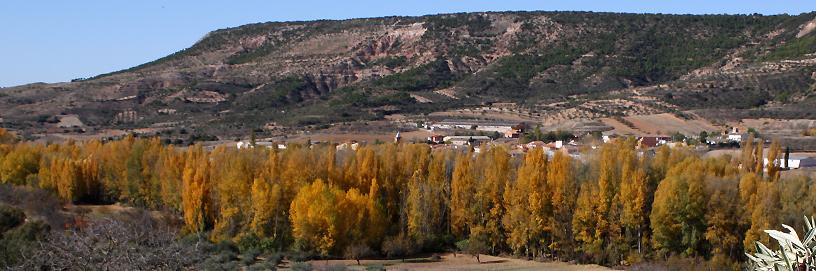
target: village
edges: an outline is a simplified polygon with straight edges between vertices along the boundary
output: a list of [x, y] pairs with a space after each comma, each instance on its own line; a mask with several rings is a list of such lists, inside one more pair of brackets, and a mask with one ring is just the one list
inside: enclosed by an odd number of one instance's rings
[[[372, 141], [352, 139], [346, 139], [341, 141], [327, 140], [313, 140], [306, 135], [307, 140], [297, 140], [251, 139], [236, 141], [233, 146], [239, 149], [259, 147], [283, 150], [293, 143], [310, 145], [334, 144], [338, 151], [355, 151], [362, 146], [369, 144], [400, 143], [426, 143], [432, 150], [457, 150], [462, 152], [469, 151], [480, 153], [484, 149], [503, 145], [512, 157], [520, 157], [533, 149], [543, 149], [544, 154], [551, 158], [558, 152], [568, 155], [574, 159], [586, 162], [587, 155], [604, 144], [619, 138], [635, 138], [640, 155], [653, 155], [656, 148], [663, 146], [670, 148], [689, 148], [702, 155], [709, 157], [724, 155], [738, 156], [740, 145], [750, 138], [754, 138], [755, 144], [763, 144], [766, 148], [772, 143], [772, 139], [760, 137], [759, 132], [752, 128], [743, 130], [735, 127], [721, 131], [702, 132], [695, 135], [687, 135], [677, 132], [667, 135], [638, 135], [618, 133], [602, 125], [593, 126], [585, 125], [573, 130], [547, 130], [538, 125], [528, 122], [518, 122], [494, 120], [460, 119], [446, 119], [438, 121], [412, 123], [391, 134], [390, 140], [376, 139]], [[783, 144], [784, 154], [775, 162], [786, 170], [800, 170], [816, 171], [816, 153]], [[768, 157], [764, 157], [764, 165], [769, 165]], [[294, 137], [300, 139], [304, 137]]]

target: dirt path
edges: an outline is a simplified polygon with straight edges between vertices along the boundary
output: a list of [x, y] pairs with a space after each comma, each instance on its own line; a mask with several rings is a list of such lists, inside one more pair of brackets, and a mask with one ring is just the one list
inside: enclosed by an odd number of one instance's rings
[[480, 258], [483, 263], [478, 263], [474, 257], [467, 255], [457, 254], [456, 258], [452, 254], [443, 254], [440, 261], [432, 261], [428, 258], [419, 258], [409, 259], [404, 262], [397, 260], [364, 260], [361, 262], [362, 266], [356, 265], [356, 261], [346, 260], [312, 261], [312, 266], [319, 270], [329, 266], [343, 265], [347, 266], [348, 270], [364, 270], [368, 266], [379, 265], [383, 266], [388, 270], [500, 270], [532, 270], [555, 271], [576, 271], [581, 270], [592, 271], [613, 270], [608, 268], [596, 265], [578, 265], [561, 262], [539, 262], [483, 255]]

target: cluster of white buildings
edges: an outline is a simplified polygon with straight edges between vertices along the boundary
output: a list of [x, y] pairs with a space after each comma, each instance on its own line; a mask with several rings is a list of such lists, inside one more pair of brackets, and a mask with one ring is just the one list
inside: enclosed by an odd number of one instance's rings
[[518, 123], [494, 121], [468, 120], [452, 120], [448, 119], [428, 125], [427, 128], [432, 130], [441, 129], [453, 130], [454, 129], [466, 129], [489, 132], [497, 132], [503, 134], [514, 131], [514, 127], [518, 125]]
[[282, 149], [286, 149], [287, 147], [285, 143], [278, 143], [266, 141], [263, 141], [255, 142], [254, 147], [251, 142], [247, 141], [240, 141], [236, 143], [236, 147], [239, 149], [249, 149], [257, 147], [263, 147], [271, 149], [273, 148]]
[[[801, 156], [795, 155], [788, 158], [789, 159], [782, 158], [776, 159], [776, 165], [782, 168], [793, 169], [807, 168], [811, 168], [816, 167], [816, 157], [811, 157]], [[766, 169], [769, 164], [769, 158], [763, 158]]]

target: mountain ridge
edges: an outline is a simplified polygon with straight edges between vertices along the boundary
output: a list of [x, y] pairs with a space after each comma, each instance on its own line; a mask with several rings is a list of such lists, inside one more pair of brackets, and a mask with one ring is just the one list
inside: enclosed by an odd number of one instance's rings
[[[48, 118], [75, 114], [90, 128], [140, 128], [173, 121], [220, 136], [215, 131], [241, 133], [272, 123], [293, 128], [348, 121], [381, 119], [390, 114], [421, 114], [458, 108], [467, 108], [497, 102], [514, 102], [530, 111], [549, 112], [547, 104], [560, 102], [577, 103], [586, 100], [622, 98], [666, 112], [713, 109], [734, 109], [746, 114], [768, 111], [785, 116], [812, 118], [815, 112], [794, 109], [813, 104], [815, 34], [799, 34], [816, 16], [813, 12], [796, 16], [716, 15], [667, 15], [577, 12], [483, 12], [404, 17], [396, 16], [356, 19], [258, 23], [212, 31], [190, 47], [148, 63], [70, 83], [40, 84], [3, 88], [0, 109], [6, 127], [34, 132], [48, 130]], [[604, 109], [600, 116], [615, 116], [621, 111]], [[659, 102], [644, 102], [637, 97], [652, 99]]]

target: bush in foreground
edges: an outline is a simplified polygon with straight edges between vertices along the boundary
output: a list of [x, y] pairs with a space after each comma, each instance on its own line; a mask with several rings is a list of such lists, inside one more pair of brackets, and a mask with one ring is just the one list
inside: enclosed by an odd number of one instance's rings
[[816, 222], [813, 217], [809, 218], [805, 217], [806, 231], [803, 241], [792, 227], [783, 224], [783, 227], [789, 231], [787, 233], [775, 230], [766, 230], [764, 231], [777, 241], [780, 249], [775, 251], [770, 249], [760, 242], [756, 242], [756, 251], [753, 255], [746, 253], [750, 260], [751, 270], [762, 271], [801, 271], [816, 270], [816, 228]]

